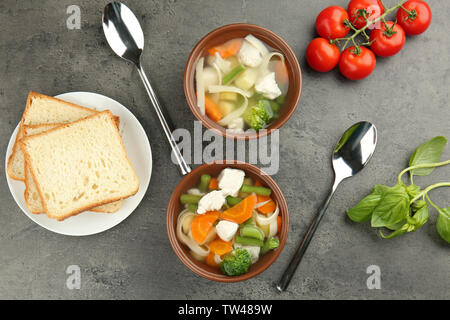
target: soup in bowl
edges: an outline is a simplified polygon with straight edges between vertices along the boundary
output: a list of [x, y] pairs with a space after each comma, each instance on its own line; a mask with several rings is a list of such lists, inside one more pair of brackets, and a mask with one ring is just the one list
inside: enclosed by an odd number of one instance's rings
[[277, 258], [285, 243], [287, 236], [289, 220], [285, 199], [275, 182], [258, 168], [246, 163], [235, 161], [226, 161], [202, 165], [194, 170], [182, 180], [172, 195], [167, 212], [167, 227], [170, 241], [175, 252], [185, 265], [197, 274], [214, 281], [233, 282], [248, 279], [262, 272]]
[[246, 24], [234, 24], [222, 27], [211, 32], [200, 41], [192, 52], [188, 60], [185, 71], [184, 86], [188, 103], [195, 116], [208, 128], [212, 129], [227, 137], [240, 138], [253, 138], [282, 126], [294, 112], [299, 99], [301, 87], [301, 74], [298, 62], [294, 54], [285, 41], [267, 29], [258, 26]]

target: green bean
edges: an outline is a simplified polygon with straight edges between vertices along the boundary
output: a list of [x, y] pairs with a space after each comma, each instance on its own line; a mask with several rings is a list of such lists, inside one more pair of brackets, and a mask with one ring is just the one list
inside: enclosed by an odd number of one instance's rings
[[260, 240], [264, 240], [265, 236], [262, 230], [256, 226], [250, 225], [245, 225], [247, 226], [243, 226], [240, 230], [240, 234], [243, 238], [244, 237], [252, 238]]
[[242, 223], [240, 224], [240, 228], [243, 228], [244, 226], [251, 225], [255, 225], [255, 223], [253, 217], [250, 218]]
[[200, 182], [198, 187], [202, 192], [206, 192], [208, 189], [211, 178], [211, 176], [207, 174], [202, 174], [200, 178]]
[[258, 195], [266, 196], [270, 196], [271, 194], [271, 189], [265, 187], [259, 186], [255, 186], [243, 184], [240, 190], [241, 192], [248, 193], [254, 193]]
[[240, 235], [236, 235], [235, 238], [235, 242], [244, 245], [257, 246], [261, 247], [264, 245], [264, 241], [253, 238], [238, 236]]
[[224, 76], [222, 80], [222, 84], [224, 85], [228, 84], [232, 80], [240, 73], [246, 69], [241, 65], [239, 65], [232, 70], [226, 75]]
[[184, 204], [198, 204], [199, 200], [203, 197], [201, 195], [183, 194], [180, 197], [180, 202]]
[[227, 195], [226, 200], [228, 205], [232, 207], [233, 206], [237, 204], [242, 201], [242, 199], [238, 197], [228, 196]]
[[196, 212], [198, 208], [198, 205], [197, 204], [189, 203], [187, 205], [188, 210], [193, 213], [197, 213]]

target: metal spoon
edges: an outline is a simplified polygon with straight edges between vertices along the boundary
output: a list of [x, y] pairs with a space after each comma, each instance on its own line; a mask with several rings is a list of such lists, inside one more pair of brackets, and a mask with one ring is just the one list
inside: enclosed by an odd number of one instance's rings
[[180, 151], [172, 134], [174, 128], [168, 120], [168, 117], [164, 115], [161, 105], [149, 81], [146, 76], [141, 64], [141, 60], [144, 44], [144, 37], [142, 29], [136, 17], [128, 7], [119, 2], [112, 2], [105, 6], [102, 19], [103, 23], [103, 28], [105, 36], [110, 46], [117, 55], [124, 59], [134, 63], [144, 84], [152, 104], [165, 133], [183, 175], [188, 173], [192, 170], [186, 163]]
[[372, 156], [376, 146], [377, 140], [377, 130], [375, 126], [368, 122], [360, 122], [355, 124], [346, 131], [339, 141], [334, 150], [332, 158], [332, 164], [334, 169], [335, 175], [334, 183], [330, 193], [325, 202], [309, 227], [302, 241], [296, 251], [290, 263], [286, 269], [276, 287], [281, 292], [286, 290], [306, 250], [331, 200], [340, 182], [347, 178], [352, 176], [364, 168]]

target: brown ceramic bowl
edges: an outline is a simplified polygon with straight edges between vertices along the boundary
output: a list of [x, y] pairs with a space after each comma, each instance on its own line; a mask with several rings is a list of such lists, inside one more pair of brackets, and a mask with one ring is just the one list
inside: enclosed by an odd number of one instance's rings
[[[246, 280], [255, 276], [262, 272], [266, 269], [274, 262], [281, 252], [285, 244], [287, 238], [289, 226], [289, 218], [287, 205], [284, 197], [281, 191], [273, 179], [258, 168], [247, 163], [232, 160], [234, 161], [219, 161], [199, 166], [183, 178], [174, 191], [170, 200], [167, 211], [167, 229], [170, 242], [176, 254], [185, 265], [194, 272], [201, 276], [210, 280], [222, 282], [234, 282]], [[184, 206], [179, 201], [180, 195], [184, 193], [189, 189], [197, 186], [202, 174], [208, 174], [212, 176], [217, 176], [225, 168], [234, 168], [244, 170], [247, 176], [260, 181], [272, 190], [272, 197], [279, 207], [282, 220], [282, 225], [279, 236], [280, 244], [279, 248], [271, 251], [260, 257], [258, 261], [252, 265], [247, 273], [239, 276], [232, 277], [223, 275], [219, 269], [208, 266], [206, 263], [195, 260], [191, 255], [188, 248], [177, 239], [176, 232], [176, 226], [179, 213], [184, 210]]]
[[227, 138], [238, 139], [248, 139], [257, 138], [266, 134], [264, 131], [244, 134], [239, 134], [227, 133], [224, 127], [219, 125], [205, 115], [202, 115], [196, 103], [195, 86], [195, 67], [199, 59], [208, 54], [207, 50], [212, 47], [220, 44], [234, 38], [241, 38], [251, 34], [258, 38], [268, 45], [284, 55], [289, 77], [289, 86], [286, 101], [283, 107], [279, 118], [272, 122], [267, 129], [267, 134], [270, 134], [272, 130], [278, 129], [291, 117], [297, 106], [300, 97], [302, 82], [300, 66], [294, 53], [287, 43], [280, 37], [268, 29], [256, 25], [240, 23], [236, 24], [225, 25], [214, 30], [201, 39], [194, 48], [189, 57], [184, 72], [184, 88], [185, 94], [188, 104], [194, 115], [207, 128], [213, 130], [218, 134]]

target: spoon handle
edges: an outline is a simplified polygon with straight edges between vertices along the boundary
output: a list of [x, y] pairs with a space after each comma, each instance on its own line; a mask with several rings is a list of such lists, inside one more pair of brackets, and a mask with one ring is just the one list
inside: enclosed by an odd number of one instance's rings
[[180, 168], [182, 174], [185, 175], [191, 171], [191, 169], [185, 161], [182, 155], [172, 134], [173, 129], [166, 119], [162, 111], [162, 109], [158, 99], [140, 63], [136, 64], [139, 74], [144, 84], [152, 104], [160, 122], [162, 126], [167, 139], [168, 140], [176, 159]]
[[307, 248], [321, 220], [324, 215], [333, 196], [337, 186], [339, 182], [335, 181], [335, 182], [331, 191], [321, 208], [309, 227], [302, 241], [296, 251], [288, 266], [284, 272], [276, 287], [278, 291], [282, 292], [286, 290], [297, 268], [300, 263]]

